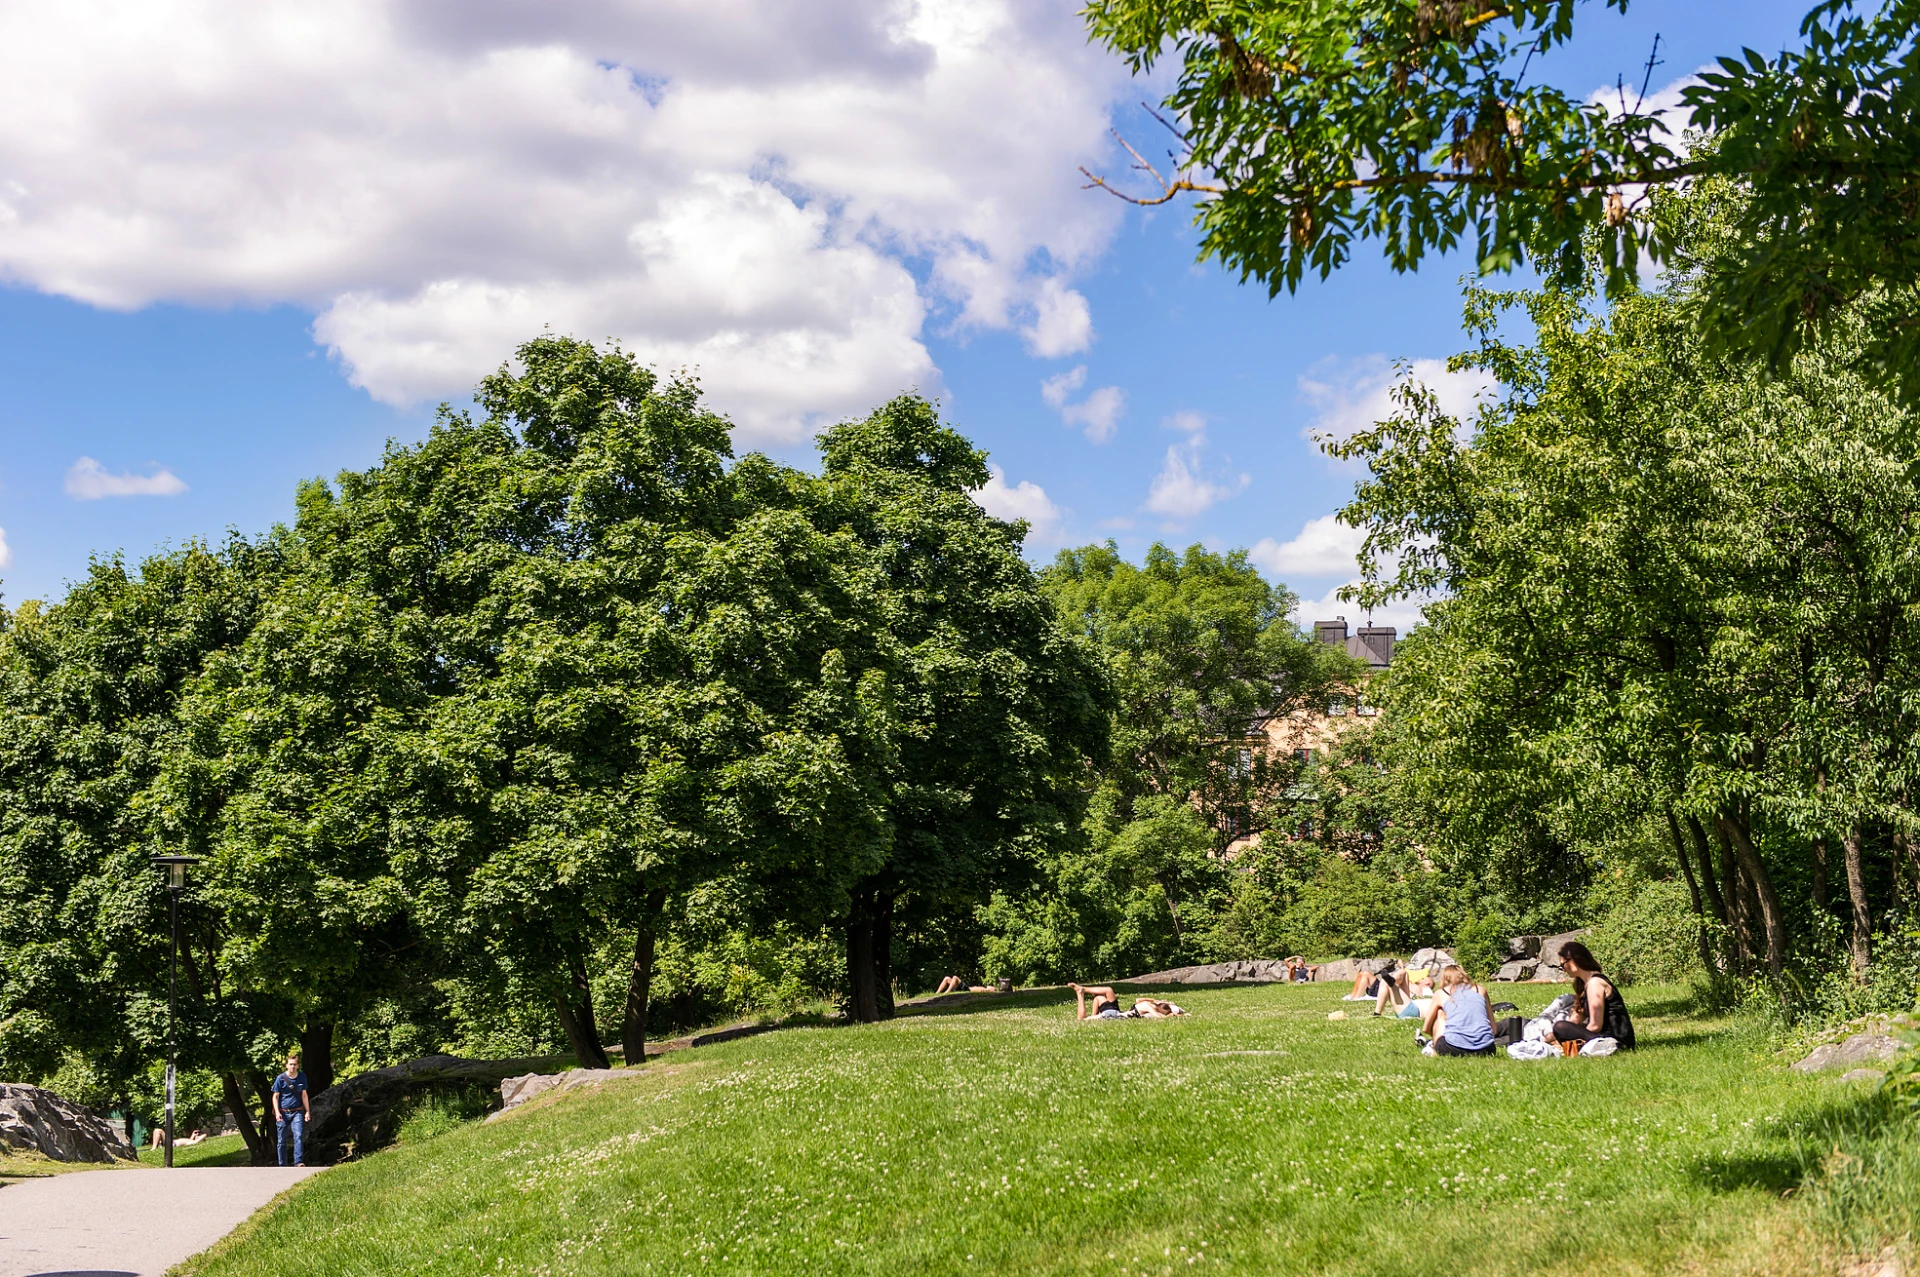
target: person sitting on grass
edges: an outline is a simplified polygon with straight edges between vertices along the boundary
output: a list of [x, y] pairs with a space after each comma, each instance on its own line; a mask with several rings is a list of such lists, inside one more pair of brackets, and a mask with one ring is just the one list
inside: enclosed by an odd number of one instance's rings
[[1604, 974], [1588, 948], [1580, 942], [1569, 942], [1561, 949], [1560, 959], [1562, 968], [1574, 981], [1574, 994], [1570, 1017], [1552, 1025], [1552, 1035], [1558, 1042], [1583, 1042], [1599, 1037], [1613, 1038], [1621, 1050], [1633, 1049], [1635, 1042], [1634, 1028], [1623, 999], [1615, 986]]
[[1488, 998], [1484, 988], [1473, 983], [1462, 968], [1456, 965], [1442, 967], [1439, 977], [1439, 992], [1424, 1019], [1420, 1036], [1423, 1053], [1440, 1056], [1492, 1056], [1496, 1050]]
[[1295, 955], [1285, 959], [1283, 963], [1284, 978], [1286, 982], [1311, 982], [1317, 978], [1319, 966], [1314, 964], [1307, 964], [1301, 956]]

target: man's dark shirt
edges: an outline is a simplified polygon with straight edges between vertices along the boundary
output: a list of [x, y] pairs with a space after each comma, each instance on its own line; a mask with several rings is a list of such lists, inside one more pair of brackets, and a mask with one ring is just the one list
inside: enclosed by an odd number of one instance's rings
[[290, 1078], [283, 1072], [276, 1075], [272, 1085], [277, 1107], [281, 1116], [304, 1112], [303, 1097], [307, 1096], [308, 1086], [304, 1071], [300, 1071]]

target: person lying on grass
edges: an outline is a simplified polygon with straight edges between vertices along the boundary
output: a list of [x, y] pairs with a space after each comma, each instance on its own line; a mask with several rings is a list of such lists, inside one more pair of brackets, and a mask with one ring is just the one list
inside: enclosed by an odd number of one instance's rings
[[1583, 1042], [1598, 1037], [1613, 1037], [1621, 1050], [1633, 1049], [1635, 1042], [1634, 1028], [1623, 999], [1615, 986], [1604, 974], [1588, 948], [1580, 942], [1570, 942], [1563, 947], [1560, 955], [1562, 968], [1574, 981], [1574, 995], [1570, 1017], [1553, 1024], [1552, 1031], [1555, 1040], [1562, 1042]]
[[1391, 968], [1386, 972], [1376, 973], [1363, 968], [1354, 977], [1352, 992], [1343, 996], [1342, 1001], [1365, 1001], [1375, 999], [1379, 994], [1383, 985], [1393, 979]]
[[1488, 998], [1484, 988], [1473, 983], [1462, 968], [1451, 964], [1442, 968], [1439, 977], [1439, 992], [1424, 1019], [1420, 1036], [1424, 1054], [1444, 1056], [1487, 1056], [1495, 1053], [1494, 1035]]
[[958, 992], [989, 993], [998, 991], [993, 987], [982, 985], [969, 985], [963, 978], [951, 975], [943, 978], [935, 992], [935, 996]]
[[[1416, 1014], [1424, 1017], [1433, 992], [1432, 976], [1426, 968], [1411, 968], [1406, 971], [1382, 978], [1376, 998], [1375, 1018], [1384, 1014], [1390, 1005], [1395, 1008], [1396, 1016], [1403, 1018], [1413, 1018]], [[1417, 1013], [1408, 1010], [1416, 1004], [1421, 1004]]]
[[[1068, 986], [1076, 992], [1077, 1019], [1100, 1018], [1163, 1018], [1186, 1015], [1185, 1010], [1168, 1001], [1144, 997], [1137, 998], [1131, 1012], [1121, 1011], [1117, 993], [1109, 986], [1084, 986], [1070, 982]], [[1088, 999], [1092, 999], [1092, 1012], [1088, 1010]]]

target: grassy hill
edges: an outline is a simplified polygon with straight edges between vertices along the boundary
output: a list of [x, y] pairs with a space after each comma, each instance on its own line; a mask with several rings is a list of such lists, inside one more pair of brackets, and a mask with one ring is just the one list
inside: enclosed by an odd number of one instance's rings
[[[1406, 1021], [1324, 1018], [1342, 1004], [1326, 986], [1183, 990], [1186, 1021], [1075, 1023], [1071, 999], [1043, 992], [865, 1027], [796, 1030], [678, 1055], [601, 1089], [545, 1098], [493, 1124], [473, 1124], [328, 1172], [189, 1268], [201, 1277], [352, 1277], [377, 1274], [975, 1273], [1522, 1274], [1821, 1271], [1910, 1227], [1911, 1143], [1896, 1112], [1867, 1085], [1789, 1073], [1754, 1032], [1687, 1016], [1678, 991], [1631, 990], [1643, 1049], [1607, 1060], [1443, 1060], [1417, 1056]], [[1529, 1013], [1552, 992], [1536, 986], [1515, 991]]]

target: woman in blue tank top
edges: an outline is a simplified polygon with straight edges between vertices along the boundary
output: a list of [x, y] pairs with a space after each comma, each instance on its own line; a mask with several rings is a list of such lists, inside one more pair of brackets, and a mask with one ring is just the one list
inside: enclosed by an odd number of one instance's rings
[[1425, 1049], [1435, 1055], [1460, 1056], [1487, 1056], [1495, 1053], [1494, 1033], [1488, 999], [1484, 989], [1470, 981], [1464, 970], [1456, 965], [1448, 965], [1440, 971], [1438, 993], [1423, 1023], [1423, 1035], [1434, 1039]]

